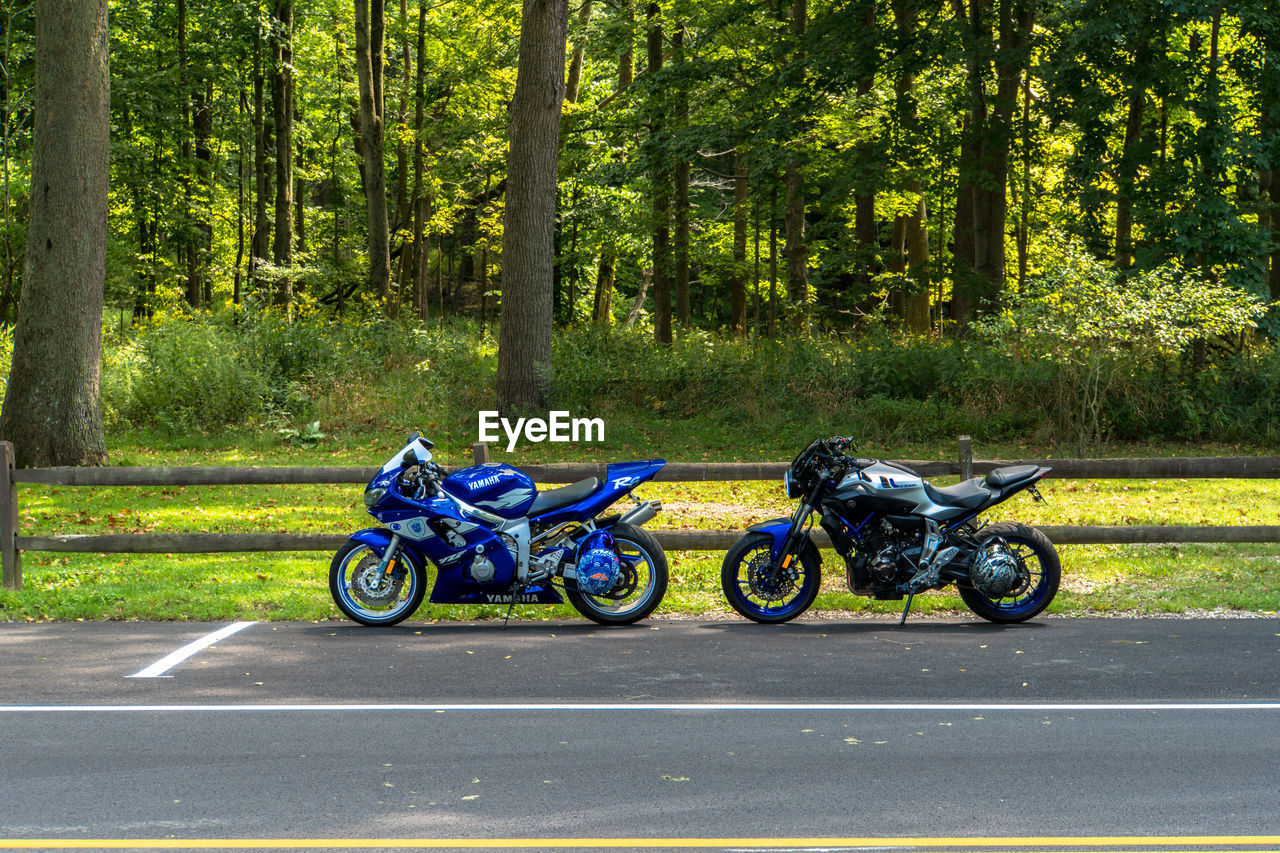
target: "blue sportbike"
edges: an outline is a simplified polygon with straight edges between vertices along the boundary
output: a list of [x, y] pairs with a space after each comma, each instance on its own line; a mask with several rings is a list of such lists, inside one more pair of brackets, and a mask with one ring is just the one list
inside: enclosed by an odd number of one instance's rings
[[[668, 563], [660, 544], [641, 526], [662, 509], [659, 501], [639, 501], [631, 493], [665, 466], [665, 459], [609, 464], [603, 482], [594, 476], [560, 488], [539, 491], [528, 474], [500, 462], [471, 466], [447, 475], [431, 458], [432, 443], [415, 431], [405, 446], [383, 466], [366, 487], [364, 501], [369, 513], [383, 526], [357, 531], [336, 553], [330, 567], [330, 591], [338, 607], [352, 620], [367, 625], [394, 625], [416, 612], [430, 587], [430, 602], [454, 604], [509, 604], [562, 604], [561, 592], [582, 615], [600, 624], [630, 624], [646, 617], [661, 603], [668, 583]], [[635, 501], [624, 513], [603, 514], [624, 495]]]

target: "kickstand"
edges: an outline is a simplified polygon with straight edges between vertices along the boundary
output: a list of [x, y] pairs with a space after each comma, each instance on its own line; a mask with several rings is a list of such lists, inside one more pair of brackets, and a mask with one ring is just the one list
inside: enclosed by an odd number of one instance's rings
[[510, 617], [513, 610], [515, 601], [513, 594], [513, 599], [509, 606], [507, 613], [504, 619], [503, 629], [505, 630], [507, 628]]
[[900, 627], [904, 625], [913, 600], [915, 591], [909, 592], [899, 625]]

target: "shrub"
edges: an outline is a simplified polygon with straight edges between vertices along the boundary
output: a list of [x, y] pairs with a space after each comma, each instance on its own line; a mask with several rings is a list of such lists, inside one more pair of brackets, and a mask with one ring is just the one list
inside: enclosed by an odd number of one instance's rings
[[195, 428], [207, 430], [248, 423], [261, 412], [266, 383], [263, 377], [243, 361], [236, 339], [205, 318], [164, 318], [142, 330], [133, 340], [105, 353], [102, 386], [104, 418], [108, 424], [124, 422], [139, 426], [157, 426], [177, 431]]

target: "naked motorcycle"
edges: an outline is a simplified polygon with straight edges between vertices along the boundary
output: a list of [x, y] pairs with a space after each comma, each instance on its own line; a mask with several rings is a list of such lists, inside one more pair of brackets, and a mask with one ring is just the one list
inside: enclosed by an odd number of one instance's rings
[[787, 497], [800, 500], [794, 515], [755, 524], [728, 550], [721, 571], [722, 589], [732, 607], [742, 616], [761, 623], [780, 623], [797, 617], [813, 604], [821, 582], [821, 555], [810, 534], [814, 514], [845, 563], [847, 583], [853, 593], [883, 600], [906, 600], [900, 624], [905, 621], [915, 594], [954, 584], [962, 600], [977, 615], [995, 623], [1016, 623], [1032, 618], [1050, 604], [1060, 584], [1060, 560], [1052, 543], [1040, 530], [1020, 522], [982, 524], [977, 517], [1023, 490], [1042, 501], [1037, 485], [1052, 469], [1034, 465], [1006, 466], [947, 488], [935, 487], [909, 468], [892, 462], [849, 456], [849, 438], [816, 439], [797, 455], [783, 476]]
[[[662, 601], [668, 582], [668, 563], [662, 547], [642, 526], [661, 510], [660, 501], [640, 501], [631, 493], [665, 466], [665, 459], [609, 464], [603, 482], [594, 476], [560, 488], [539, 490], [527, 474], [509, 465], [492, 463], [467, 467], [448, 474], [431, 459], [432, 443], [415, 431], [405, 446], [386, 463], [365, 488], [364, 501], [369, 513], [383, 525], [355, 532], [333, 557], [329, 577], [332, 598], [346, 616], [365, 625], [393, 625], [412, 615], [422, 603], [432, 574], [431, 603], [508, 604], [508, 617], [514, 604], [562, 604], [561, 592], [582, 615], [600, 624], [628, 624], [647, 617]], [[612, 505], [626, 495], [635, 502], [626, 512], [603, 515]]]

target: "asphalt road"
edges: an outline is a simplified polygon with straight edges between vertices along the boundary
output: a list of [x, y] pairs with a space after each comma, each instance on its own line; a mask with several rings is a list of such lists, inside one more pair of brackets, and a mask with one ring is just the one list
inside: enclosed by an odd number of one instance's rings
[[822, 849], [914, 846], [920, 849], [1275, 849], [1280, 837], [1280, 619], [1046, 619], [1006, 628], [961, 620], [916, 619], [900, 629], [884, 618], [762, 626], [734, 621], [652, 621], [621, 630], [571, 623], [412, 624], [377, 630], [340, 623], [255, 623], [169, 664], [171, 654], [223, 625], [151, 623], [0, 625], [0, 849], [75, 844], [104, 849], [112, 838], [139, 849], [287, 845], [297, 849], [530, 848], [538, 841], [567, 849]]

